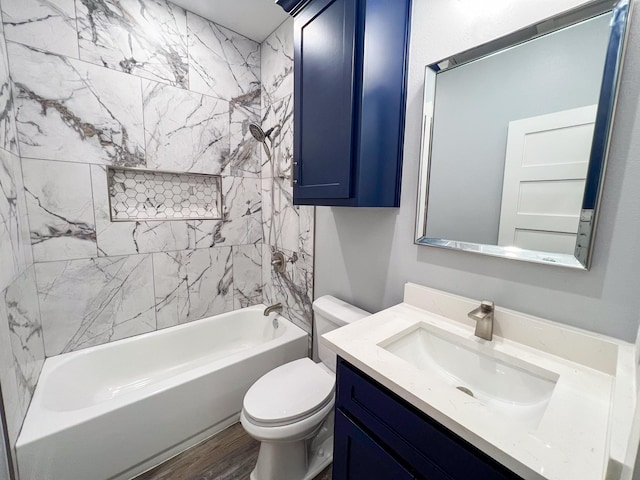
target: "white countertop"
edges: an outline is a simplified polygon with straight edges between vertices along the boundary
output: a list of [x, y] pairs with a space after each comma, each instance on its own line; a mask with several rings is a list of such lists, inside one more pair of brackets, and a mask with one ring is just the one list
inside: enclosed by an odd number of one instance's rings
[[[466, 313], [476, 307], [479, 302], [408, 283], [405, 292], [405, 302], [324, 335], [321, 341], [343, 358], [427, 414], [525, 479], [568, 480], [598, 480], [619, 478], [619, 464], [623, 462], [635, 407], [635, 371], [633, 345], [508, 310], [496, 308], [493, 341], [487, 342], [474, 336], [474, 322], [466, 318]], [[417, 325], [438, 329], [482, 345], [484, 351], [506, 356], [550, 372], [557, 377], [557, 382], [542, 417], [531, 424], [513, 421], [508, 416], [455, 389], [440, 376], [420, 369], [381, 347], [408, 330], [415, 329]]]

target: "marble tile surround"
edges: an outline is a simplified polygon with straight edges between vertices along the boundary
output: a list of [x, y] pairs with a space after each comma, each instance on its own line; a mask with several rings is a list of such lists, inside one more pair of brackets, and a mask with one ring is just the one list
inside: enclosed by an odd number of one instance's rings
[[96, 234], [90, 178], [90, 165], [86, 164], [23, 159], [24, 187], [31, 230], [31, 242], [35, 262], [88, 258], [97, 255]]
[[181, 8], [163, 0], [124, 1], [76, 0], [77, 19], [80, 59], [99, 65], [185, 88], [189, 86], [188, 69], [186, 12]]
[[251, 100], [257, 114], [260, 106], [255, 93], [260, 91], [260, 45], [228, 29], [213, 23], [188, 11], [187, 16], [189, 61], [190, 73], [190, 89], [194, 91], [215, 97], [223, 100], [246, 103]]
[[144, 165], [144, 137], [142, 115], [141, 80], [135, 77], [15, 43], [8, 42], [8, 51], [13, 82], [19, 147], [22, 157], [126, 166]]
[[56, 262], [36, 263], [36, 277], [42, 317], [46, 356], [52, 356], [155, 330], [156, 326], [153, 290], [150, 286], [153, 272], [151, 254], [120, 257], [104, 257]]
[[[310, 332], [313, 279], [313, 208], [294, 208], [289, 187], [292, 144], [292, 21], [286, 22], [261, 45], [161, 0], [0, 0], [4, 32], [0, 37], [0, 258], [4, 267], [0, 273], [0, 375], [13, 446], [23, 419], [44, 358], [258, 303], [284, 302], [289, 317]], [[107, 165], [221, 174], [224, 196], [222, 220], [113, 223], [109, 219], [106, 173]], [[275, 160], [272, 167], [247, 127], [253, 122], [276, 128], [268, 143]], [[283, 249], [288, 262], [285, 274], [274, 274], [270, 268], [271, 249]]]
[[0, 266], [0, 292], [9, 286], [32, 262], [26, 207], [20, 158], [3, 149], [0, 149]]
[[293, 18], [289, 18], [261, 44], [261, 71], [262, 93], [262, 102], [264, 107], [266, 102], [272, 103], [285, 97], [293, 93]]
[[237, 177], [223, 177], [222, 184], [223, 211], [221, 220], [204, 220], [195, 222], [196, 244], [197, 248], [206, 248], [214, 246], [256, 244], [262, 242], [262, 200], [260, 190], [260, 179]]
[[[72, 54], [54, 41], [51, 48], [17, 26], [7, 54], [15, 71], [14, 76], [19, 145], [23, 156], [32, 245], [38, 273], [38, 291], [45, 320], [44, 333], [47, 355], [54, 355], [195, 319], [262, 301], [261, 259], [262, 218], [259, 145], [248, 133], [248, 123], [260, 120], [260, 45], [189, 13], [189, 25], [199, 33], [193, 56], [186, 57], [187, 13], [160, 0], [108, 1], [76, 0], [79, 54]], [[223, 174], [223, 219], [207, 221], [141, 221], [124, 224], [110, 222], [105, 165], [145, 167], [151, 169]], [[35, 12], [58, 12], [58, 22], [65, 18], [64, 3], [30, 0], [23, 10], [11, 4], [13, 18], [24, 18]], [[153, 285], [151, 301], [143, 295], [122, 296], [135, 289], [111, 269], [133, 274], [141, 285]], [[65, 293], [53, 287], [67, 283], [82, 292], [78, 299], [52, 300]], [[189, 70], [197, 70], [204, 60], [209, 83], [189, 82]], [[169, 36], [162, 41], [165, 51], [151, 51], [156, 29]], [[174, 305], [160, 294], [174, 288], [178, 288]], [[195, 281], [186, 281], [186, 296], [179, 293], [185, 271]], [[93, 315], [94, 302], [99, 301], [106, 314]], [[54, 17], [38, 26], [46, 35]], [[121, 42], [136, 27], [126, 49]], [[219, 293], [212, 298], [203, 292], [215, 287]], [[141, 62], [125, 63], [130, 56]], [[174, 318], [167, 318], [170, 303]], [[233, 269], [234, 257], [240, 264]]]
[[[14, 72], [18, 143], [22, 153], [33, 253], [42, 277], [38, 286], [43, 310], [54, 316], [73, 318], [63, 322], [47, 321], [44, 330], [48, 355], [71, 350], [245, 306], [282, 294], [303, 324], [310, 325], [311, 282], [304, 281], [307, 307], [295, 308], [301, 292], [292, 290], [294, 278], [263, 277], [263, 242], [286, 251], [301, 280], [303, 260], [313, 258], [313, 210], [293, 207], [290, 183], [293, 135], [292, 112], [292, 21], [288, 21], [260, 45], [190, 13], [159, 0], [141, 0], [139, 12], [131, 2], [76, 0], [72, 9], [68, 0], [27, 0], [23, 6], [1, 0], [9, 42], [9, 56]], [[206, 221], [143, 221], [122, 224], [109, 221], [105, 165], [143, 167], [149, 169], [222, 174], [223, 219]], [[151, 253], [151, 271], [139, 266], [140, 281], [154, 283], [154, 318], [124, 329], [118, 317], [110, 324], [103, 316], [90, 317], [91, 300], [114, 288], [104, 276], [105, 265], [126, 265], [127, 256], [141, 258]], [[68, 270], [94, 284], [80, 303], [57, 312], [54, 302], [44, 300], [48, 279], [58, 277], [67, 282]], [[265, 160], [263, 148], [248, 132], [251, 121], [275, 128], [268, 142], [274, 163]], [[211, 304], [186, 277], [201, 277], [206, 285], [219, 290]], [[161, 30], [162, 50], [149, 51], [157, 40], [146, 32]], [[61, 32], [55, 42], [42, 41], [55, 30]], [[78, 36], [65, 34], [75, 21], [78, 26]], [[148, 302], [139, 301], [138, 310], [145, 311]], [[261, 88], [261, 71], [266, 79]]]
[[18, 388], [18, 395], [20, 406], [27, 407], [35, 390], [39, 374], [45, 359], [42, 328], [33, 267], [29, 267], [14, 283], [5, 290], [2, 299], [7, 317], [14, 363], [16, 367], [16, 376]]
[[221, 174], [229, 161], [230, 149], [230, 121], [229, 102], [193, 92], [184, 90], [155, 82], [143, 81], [143, 99], [145, 123], [147, 164], [149, 168], [170, 171], [212, 174]]
[[195, 237], [192, 221], [125, 222], [111, 222], [110, 217], [107, 187], [107, 176], [106, 167], [91, 165], [91, 176], [98, 251], [98, 256], [111, 256], [130, 255], [163, 251], [185, 250], [195, 248]]
[[[267, 142], [269, 156], [265, 150], [261, 151], [263, 227], [263, 263], [264, 301], [268, 304], [280, 302], [285, 306], [285, 315], [310, 334], [312, 327], [313, 276], [313, 262], [315, 227], [315, 207], [297, 207], [293, 205], [293, 189], [291, 183], [291, 170], [293, 159], [293, 22], [290, 18], [264, 41], [261, 48], [262, 102], [262, 125], [265, 130], [274, 128]], [[287, 263], [285, 274], [278, 274], [270, 268], [271, 255], [276, 249], [284, 252]]]
[[233, 310], [234, 306], [234, 271], [232, 265], [232, 247], [217, 247], [209, 249], [202, 249], [187, 251], [157, 253], [153, 255], [155, 271], [154, 281], [155, 287], [155, 300], [158, 328], [164, 328]]
[[6, 39], [15, 42], [34, 47], [71, 58], [78, 58], [78, 38], [76, 28], [76, 11], [75, 0], [9, 0], [2, 2], [1, 7]]
[[13, 86], [9, 74], [9, 70], [8, 57], [6, 53], [6, 44], [4, 32], [4, 26], [0, 24], [0, 127], [0, 148], [12, 153], [18, 154], [17, 134], [15, 118], [13, 93], [12, 92]]

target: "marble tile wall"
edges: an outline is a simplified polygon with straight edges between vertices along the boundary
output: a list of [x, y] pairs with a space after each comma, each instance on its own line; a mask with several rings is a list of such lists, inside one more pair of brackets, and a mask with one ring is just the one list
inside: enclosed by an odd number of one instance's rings
[[[248, 122], [260, 119], [260, 45], [163, 0], [1, 0], [15, 107], [16, 145], [21, 155], [27, 208], [46, 356], [52, 356], [194, 320], [262, 301], [261, 259], [252, 252], [262, 244], [261, 165], [256, 141], [248, 134]], [[107, 165], [221, 175], [224, 198], [222, 220], [145, 221], [114, 223], [109, 220], [106, 169]]]
[[[315, 207], [297, 207], [293, 205], [293, 190], [291, 182], [293, 155], [293, 20], [289, 19], [268, 37], [261, 45], [261, 77], [262, 81], [261, 104], [261, 121], [264, 131], [274, 128], [267, 142], [270, 155], [262, 149], [261, 154], [263, 226], [263, 275], [265, 304], [282, 302], [285, 307], [285, 314], [310, 334], [312, 325], [314, 229], [315, 219]], [[287, 261], [286, 271], [282, 274], [274, 272], [270, 265], [271, 254], [277, 250], [283, 251]]]
[[15, 468], [15, 453], [13, 449], [45, 359], [43, 335], [38, 302], [27, 212], [27, 204], [23, 180], [23, 168], [19, 154], [18, 137], [16, 127], [14, 97], [12, 93], [13, 86], [10, 78], [7, 50], [3, 29], [0, 24], [0, 386], [2, 393], [9, 441], [8, 456], [14, 458], [13, 464]]
[[[283, 301], [292, 320], [310, 332], [313, 258], [313, 209], [293, 208], [290, 181], [292, 141], [292, 22], [285, 23], [261, 45], [163, 0], [0, 0], [0, 265], [0, 378], [11, 445], [15, 443], [45, 358], [259, 303]], [[222, 175], [222, 219], [111, 223], [107, 191], [107, 165]], [[275, 161], [270, 162], [247, 128], [252, 121], [276, 127], [267, 143]], [[286, 274], [275, 274], [270, 270], [271, 250], [282, 249], [288, 260]]]
[[[45, 358], [171, 326], [258, 303], [284, 302], [286, 315], [310, 333], [313, 284], [314, 209], [293, 207], [291, 177], [293, 138], [293, 23], [287, 20], [261, 45], [163, 0], [0, 0], [0, 253], [0, 377], [11, 443], [15, 443]], [[111, 223], [107, 191], [107, 165], [222, 175], [222, 219]], [[270, 157], [248, 131], [250, 122], [258, 122], [267, 130], [275, 126], [267, 142]], [[283, 250], [288, 261], [285, 274], [275, 274], [269, 265], [274, 250]]]

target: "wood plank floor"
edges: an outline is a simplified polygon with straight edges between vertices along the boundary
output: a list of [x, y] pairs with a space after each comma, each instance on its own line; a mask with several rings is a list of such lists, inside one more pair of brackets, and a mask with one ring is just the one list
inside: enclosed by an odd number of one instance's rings
[[[171, 459], [149, 471], [135, 478], [134, 480], [248, 480], [251, 472], [254, 468], [258, 453], [259, 443], [248, 435], [239, 422], [217, 435]], [[331, 465], [314, 479], [317, 480], [331, 480]]]

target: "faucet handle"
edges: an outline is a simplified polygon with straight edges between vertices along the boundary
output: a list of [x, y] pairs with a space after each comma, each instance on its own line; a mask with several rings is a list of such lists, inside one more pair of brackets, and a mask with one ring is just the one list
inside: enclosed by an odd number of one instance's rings
[[495, 310], [495, 305], [493, 301], [487, 300], [482, 300], [481, 305], [481, 311], [484, 313], [489, 313]]

